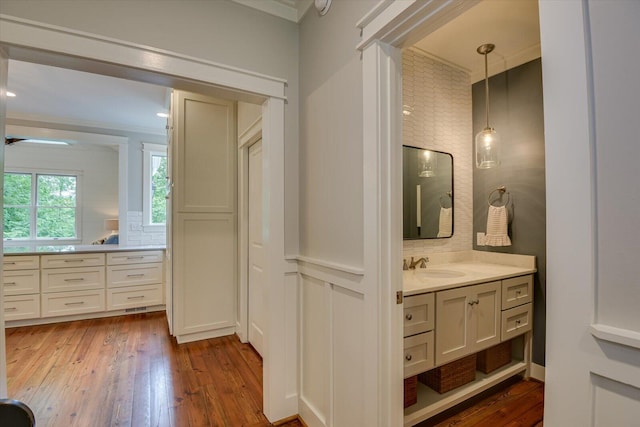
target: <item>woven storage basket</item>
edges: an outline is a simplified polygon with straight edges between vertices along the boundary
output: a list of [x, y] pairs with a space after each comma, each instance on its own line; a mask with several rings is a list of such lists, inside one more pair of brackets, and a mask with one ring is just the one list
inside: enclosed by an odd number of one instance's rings
[[511, 362], [512, 351], [511, 348], [511, 341], [510, 340], [501, 343], [493, 347], [484, 350], [477, 353], [477, 370], [487, 374]]
[[417, 375], [404, 379], [404, 409], [416, 403], [417, 401]]
[[472, 354], [461, 359], [449, 363], [418, 375], [418, 380], [433, 389], [439, 393], [444, 393], [475, 380], [476, 360], [476, 354]]

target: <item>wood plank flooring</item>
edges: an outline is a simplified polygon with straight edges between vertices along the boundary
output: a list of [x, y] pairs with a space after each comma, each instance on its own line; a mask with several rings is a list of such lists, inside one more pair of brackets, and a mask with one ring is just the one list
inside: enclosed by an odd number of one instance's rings
[[[232, 336], [177, 345], [168, 333], [164, 313], [149, 313], [100, 319], [7, 329], [7, 368], [9, 396], [27, 403], [35, 413], [38, 427], [51, 426], [70, 427], [131, 426], [176, 427], [239, 426], [261, 427], [271, 426], [262, 413], [262, 360], [252, 348]], [[419, 426], [450, 426], [523, 427], [542, 426], [543, 384], [533, 381], [521, 381], [481, 397], [471, 407], [458, 408], [426, 422]], [[285, 427], [303, 427], [302, 423], [296, 420], [281, 425]]]
[[[168, 334], [164, 313], [150, 313], [100, 319], [7, 329], [7, 368], [9, 396], [27, 403], [34, 411], [38, 426], [82, 427], [113, 426], [197, 427], [216, 426], [234, 427], [241, 426], [261, 427], [270, 425], [262, 413], [262, 360], [253, 349], [233, 336], [178, 345]], [[288, 427], [302, 427], [298, 420], [283, 424]]]

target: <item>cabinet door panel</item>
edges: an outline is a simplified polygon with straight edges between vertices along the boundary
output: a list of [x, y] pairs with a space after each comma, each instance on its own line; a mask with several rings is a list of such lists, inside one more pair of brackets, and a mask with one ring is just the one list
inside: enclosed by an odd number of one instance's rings
[[470, 344], [468, 335], [471, 310], [468, 310], [469, 304], [468, 291], [465, 287], [449, 290], [436, 293], [436, 365], [440, 365], [469, 353], [469, 348]]
[[501, 320], [500, 315], [501, 293], [501, 282], [497, 281], [480, 285], [474, 286], [474, 296], [472, 308], [474, 320], [474, 347], [473, 351], [478, 351], [482, 349], [490, 347], [500, 342], [500, 332]]

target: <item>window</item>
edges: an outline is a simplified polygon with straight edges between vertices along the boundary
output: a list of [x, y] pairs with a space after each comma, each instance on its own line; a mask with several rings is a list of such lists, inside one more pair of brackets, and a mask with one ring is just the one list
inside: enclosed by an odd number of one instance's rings
[[143, 143], [144, 156], [143, 175], [143, 196], [144, 200], [143, 207], [143, 224], [146, 228], [150, 227], [164, 228], [166, 223], [166, 205], [167, 185], [168, 167], [166, 146], [155, 144]]
[[78, 185], [78, 174], [56, 174], [32, 172], [5, 172], [4, 177], [4, 217], [3, 238], [9, 240], [40, 240], [79, 239], [78, 232], [79, 209], [77, 201]]

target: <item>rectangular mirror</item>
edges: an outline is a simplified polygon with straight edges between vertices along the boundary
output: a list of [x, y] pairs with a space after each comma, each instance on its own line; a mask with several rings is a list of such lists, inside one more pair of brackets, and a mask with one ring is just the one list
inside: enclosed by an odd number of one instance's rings
[[423, 239], [450, 238], [453, 234], [453, 156], [449, 153], [408, 146], [403, 146], [403, 236], [404, 240]]

